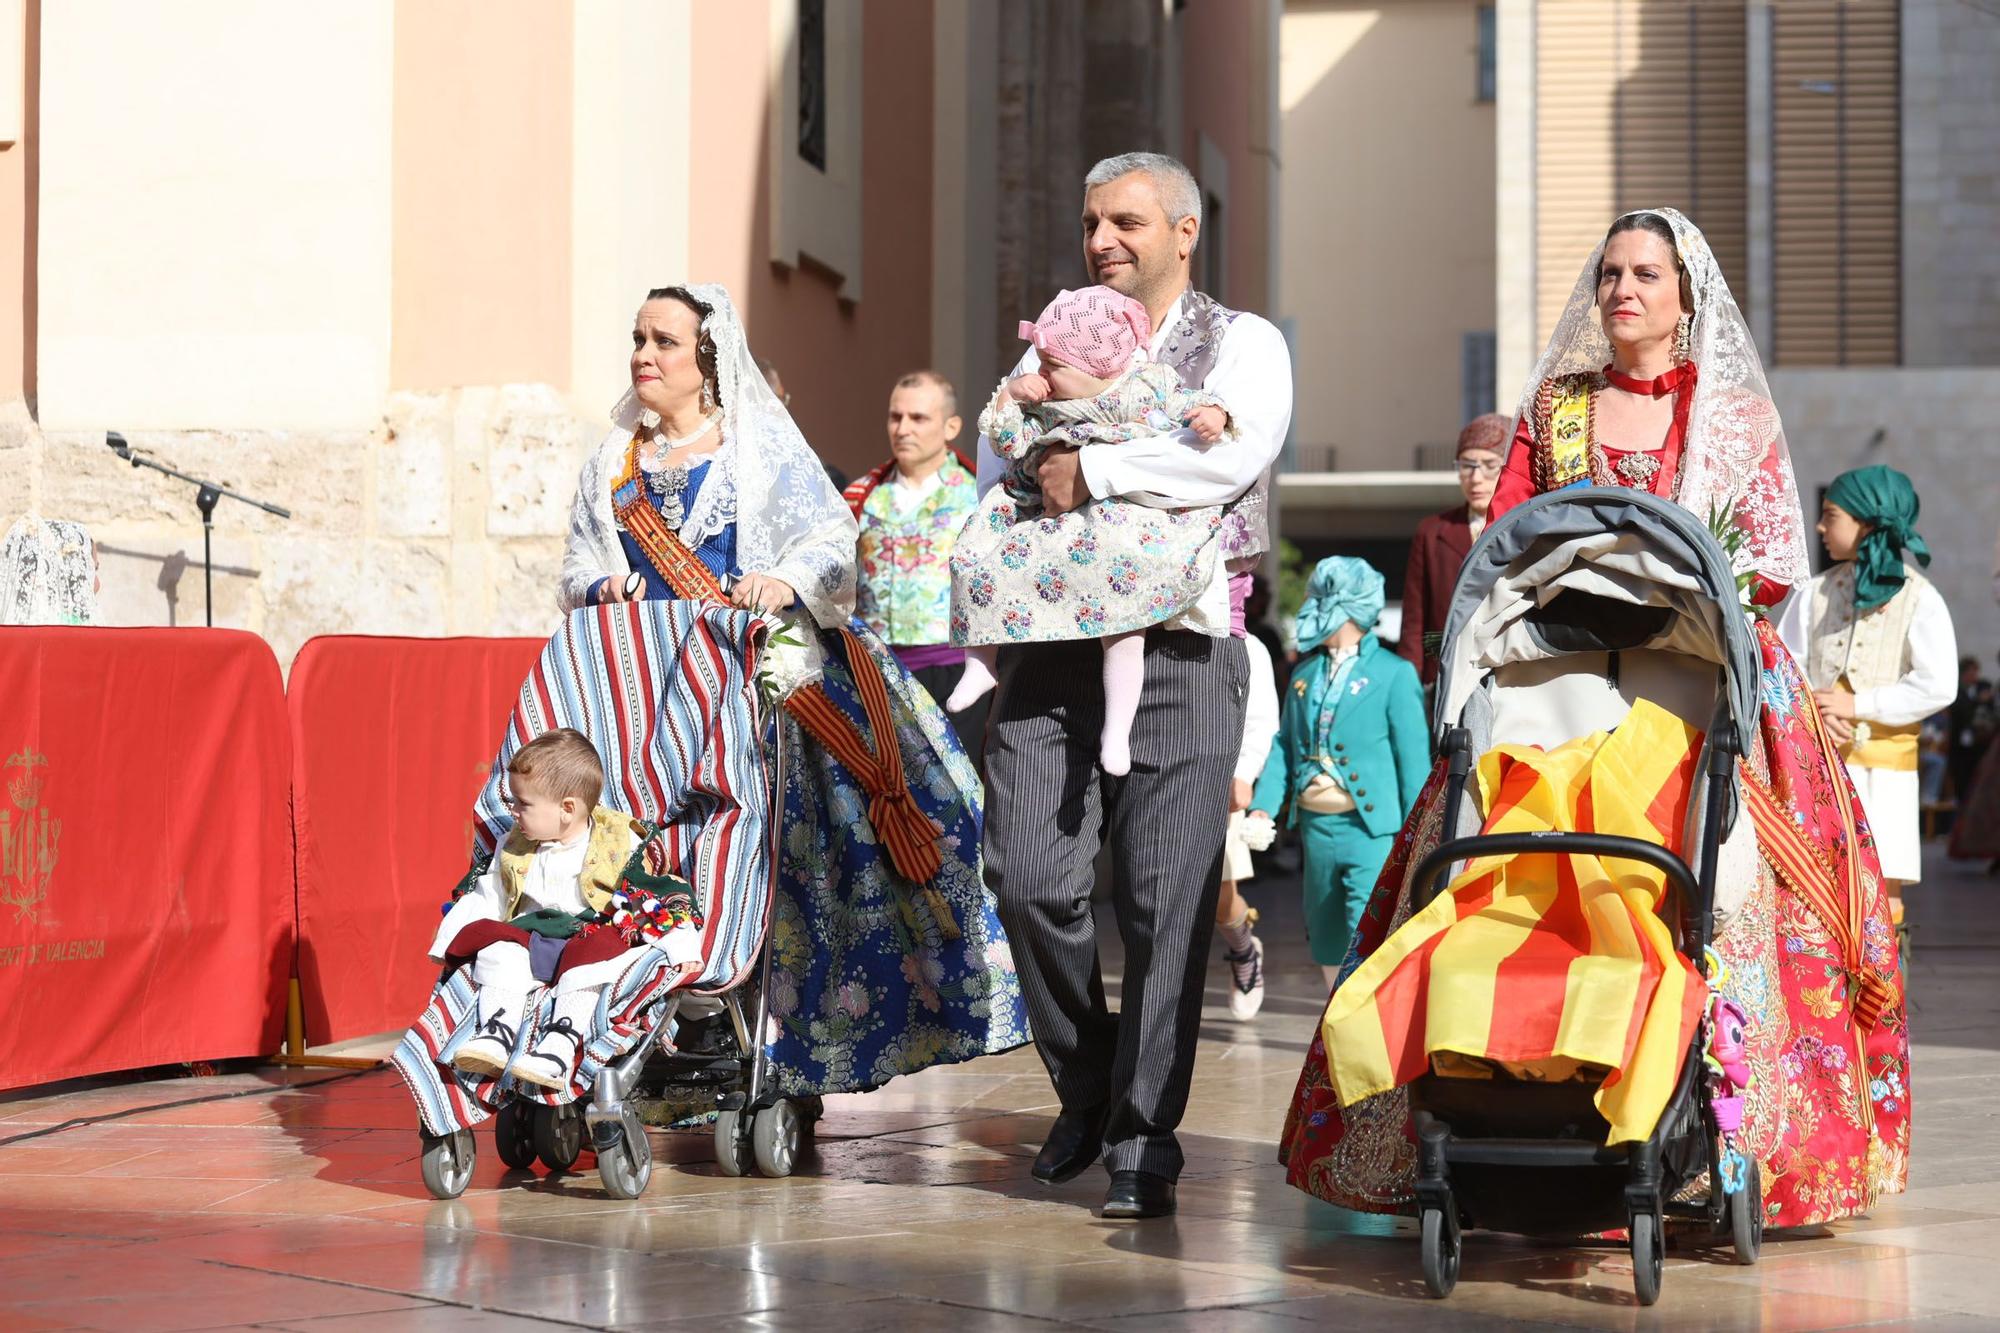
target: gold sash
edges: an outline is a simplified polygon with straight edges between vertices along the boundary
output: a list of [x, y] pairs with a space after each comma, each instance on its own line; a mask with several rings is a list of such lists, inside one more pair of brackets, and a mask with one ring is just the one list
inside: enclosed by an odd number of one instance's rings
[[1587, 377], [1574, 377], [1557, 390], [1551, 405], [1549, 439], [1549, 490], [1559, 489], [1588, 479], [1590, 471], [1588, 455], [1590, 404], [1590, 391]]
[[1919, 766], [1921, 723], [1895, 726], [1873, 723], [1858, 723], [1856, 727], [1867, 726], [1867, 739], [1852, 741], [1841, 749], [1843, 759], [1857, 767], [1908, 772], [1915, 772]]

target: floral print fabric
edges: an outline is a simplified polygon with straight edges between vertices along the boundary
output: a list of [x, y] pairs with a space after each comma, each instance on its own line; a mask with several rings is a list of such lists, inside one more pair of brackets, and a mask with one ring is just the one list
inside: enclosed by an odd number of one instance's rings
[[[939, 825], [942, 868], [931, 885], [937, 895], [916, 892], [895, 870], [867, 817], [869, 797], [853, 776], [799, 725], [779, 727], [786, 750], [778, 892], [769, 926], [774, 958], [769, 1009], [778, 1029], [768, 1051], [780, 1090], [792, 1096], [871, 1090], [899, 1074], [1012, 1049], [1030, 1040], [1024, 1004], [1008, 944], [982, 877], [982, 784], [940, 708], [858, 616], [848, 625], [878, 666], [886, 687], [909, 791], [923, 813]], [[818, 632], [825, 659], [821, 684], [834, 704], [873, 742], [840, 634]], [[734, 574], [732, 528], [695, 549], [705, 563]], [[634, 566], [670, 597], [676, 590], [633, 543]], [[940, 904], [949, 913], [952, 932], [935, 912]], [[815, 632], [802, 617], [795, 632]]]
[[960, 534], [952, 557], [951, 642], [958, 645], [1056, 641], [1118, 634], [1159, 624], [1188, 610], [1211, 582], [1224, 506], [1163, 510], [1119, 499], [1099, 500], [1057, 517], [1044, 514], [1033, 496], [1031, 461], [1047, 448], [1122, 443], [1181, 429], [1194, 409], [1220, 400], [1182, 387], [1178, 375], [1162, 362], [1146, 362], [1096, 399], [1041, 403], [1028, 412], [1012, 401], [984, 413], [980, 427], [1001, 457], [1013, 460], [1006, 483], [990, 489]]
[[870, 490], [859, 514], [857, 616], [887, 643], [900, 646], [933, 645], [949, 643], [951, 628], [951, 591], [950, 560], [958, 535], [977, 502], [975, 478], [966, 468], [948, 455], [939, 473], [940, 486], [912, 509], [899, 511], [893, 477]]

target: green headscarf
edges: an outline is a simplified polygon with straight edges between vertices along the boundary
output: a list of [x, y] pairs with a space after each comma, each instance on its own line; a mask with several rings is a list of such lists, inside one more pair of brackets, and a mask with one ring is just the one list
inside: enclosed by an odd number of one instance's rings
[[1872, 529], [1859, 542], [1853, 561], [1855, 572], [1855, 608], [1863, 612], [1887, 603], [1900, 589], [1906, 578], [1900, 551], [1905, 549], [1925, 568], [1931, 561], [1929, 549], [1914, 527], [1919, 511], [1919, 499], [1907, 475], [1884, 465], [1875, 465], [1842, 473], [1830, 484], [1825, 499]]
[[1365, 632], [1374, 627], [1385, 605], [1384, 576], [1362, 559], [1336, 556], [1321, 560], [1310, 577], [1305, 601], [1296, 619], [1296, 641], [1302, 654], [1316, 647], [1349, 619]]

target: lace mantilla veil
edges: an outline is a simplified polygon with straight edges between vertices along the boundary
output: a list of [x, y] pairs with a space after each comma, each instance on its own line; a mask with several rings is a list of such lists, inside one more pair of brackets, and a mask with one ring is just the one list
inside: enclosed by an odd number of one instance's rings
[[[791, 585], [817, 625], [828, 628], [846, 623], [855, 605], [856, 521], [781, 401], [771, 392], [750, 351], [740, 318], [726, 289], [718, 284], [689, 284], [686, 290], [711, 309], [700, 325], [715, 347], [723, 441], [679, 531], [690, 547], [735, 523], [738, 565], [745, 571], [770, 573]], [[610, 508], [610, 483], [623, 469], [627, 450], [643, 409], [629, 389], [612, 409], [614, 425], [584, 469], [564, 570], [562, 600], [567, 608], [583, 604], [589, 584], [607, 572], [622, 573], [626, 567]]]
[[[1688, 275], [1696, 307], [1692, 320], [1690, 357], [1698, 369], [1677, 501], [1704, 522], [1727, 506], [1747, 539], [1737, 562], [1774, 582], [1798, 587], [1810, 573], [1802, 513], [1784, 432], [1748, 326], [1700, 229], [1675, 209], [1655, 207], [1624, 215], [1652, 214], [1667, 222]], [[1604, 246], [1601, 241], [1586, 262], [1522, 397], [1519, 416], [1530, 421], [1538, 389], [1548, 378], [1601, 370], [1612, 358], [1596, 309], [1597, 274]]]
[[63, 520], [46, 520], [31, 514], [13, 523], [0, 547], [0, 625], [90, 625], [97, 622], [96, 567], [91, 540], [82, 525]]

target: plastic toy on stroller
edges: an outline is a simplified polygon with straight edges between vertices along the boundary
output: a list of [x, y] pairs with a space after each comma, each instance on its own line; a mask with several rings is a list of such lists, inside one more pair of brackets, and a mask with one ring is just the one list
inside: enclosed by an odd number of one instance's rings
[[[510, 827], [501, 789], [508, 760], [529, 739], [560, 726], [582, 731], [598, 749], [607, 777], [602, 801], [655, 829], [642, 847], [648, 869], [673, 872], [688, 882], [702, 911], [702, 967], [686, 984], [660, 948], [640, 946], [603, 995], [569, 1085], [550, 1090], [454, 1069], [450, 1057], [476, 1027], [473, 988], [464, 968], [446, 974], [392, 1058], [420, 1108], [420, 1174], [434, 1197], [454, 1198], [468, 1186], [475, 1168], [474, 1124], [493, 1117], [496, 1154], [507, 1167], [569, 1170], [591, 1146], [604, 1187], [613, 1197], [636, 1198], [651, 1179], [652, 1151], [633, 1099], [644, 1084], [679, 1083], [719, 1103], [718, 1156], [727, 1174], [743, 1174], [753, 1162], [768, 1174], [788, 1174], [811, 1120], [798, 1104], [778, 1096], [767, 1066], [768, 927], [775, 893], [784, 746], [763, 743], [772, 719], [758, 697], [757, 670], [767, 625], [749, 613], [676, 601], [650, 601], [581, 609], [554, 635], [520, 692], [493, 775], [475, 805], [480, 867]], [[730, 1041], [717, 1050], [678, 1050], [672, 1041], [684, 1014], [726, 1020]], [[530, 997], [514, 1050], [530, 1050], [554, 1009], [547, 989]], [[761, 956], [763, 985], [750, 986]]]
[[[1474, 857], [1541, 857], [1572, 853], [1649, 866], [1666, 876], [1663, 916], [1679, 953], [1704, 975], [1720, 877], [1735, 876], [1751, 828], [1737, 791], [1738, 760], [1755, 734], [1759, 663], [1727, 557], [1701, 521], [1669, 502], [1622, 488], [1572, 488], [1532, 499], [1487, 531], [1470, 551], [1455, 588], [1445, 633], [1434, 724], [1448, 765], [1442, 843], [1421, 860], [1412, 879], [1414, 913], [1441, 893], [1458, 867]], [[1754, 1263], [1762, 1239], [1761, 1193], [1755, 1158], [1732, 1148], [1730, 1089], [1704, 1067], [1705, 1021], [1680, 1060], [1678, 1078], [1649, 1138], [1613, 1145], [1594, 1098], [1604, 1071], [1544, 1082], [1491, 1066], [1475, 1078], [1449, 1077], [1434, 1064], [1409, 1086], [1418, 1150], [1417, 1196], [1424, 1277], [1431, 1294], [1444, 1297], [1456, 1284], [1464, 1225], [1518, 1233], [1578, 1235], [1628, 1228], [1639, 1301], [1657, 1300], [1664, 1266], [1664, 1221], [1668, 1214], [1705, 1219], [1717, 1235], [1732, 1238], [1738, 1263]], [[1640, 839], [1588, 832], [1481, 833], [1476, 789], [1468, 800], [1468, 777], [1479, 755], [1512, 741], [1551, 749], [1572, 738], [1615, 728], [1642, 697], [1685, 721], [1706, 722], [1679, 851]]]

